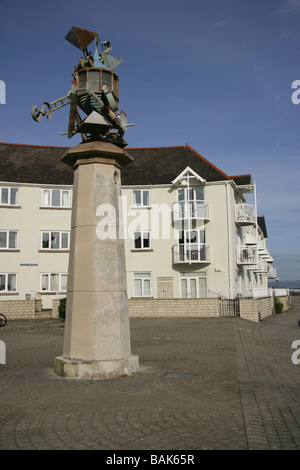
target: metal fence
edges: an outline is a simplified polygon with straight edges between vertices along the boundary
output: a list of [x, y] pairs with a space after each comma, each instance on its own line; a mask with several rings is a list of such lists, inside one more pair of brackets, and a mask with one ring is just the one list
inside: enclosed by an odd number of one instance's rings
[[239, 317], [240, 315], [240, 307], [239, 298], [235, 299], [219, 298], [219, 308], [220, 316], [235, 316]]

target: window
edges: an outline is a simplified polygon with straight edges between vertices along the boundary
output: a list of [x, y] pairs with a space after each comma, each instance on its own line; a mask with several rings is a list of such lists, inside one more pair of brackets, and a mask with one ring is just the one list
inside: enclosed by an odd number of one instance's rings
[[100, 77], [99, 70], [89, 70], [88, 73], [88, 82], [91, 86], [91, 90], [98, 91], [99, 91], [100, 87]]
[[182, 188], [178, 189], [179, 214], [179, 218], [184, 218], [188, 217], [193, 218], [200, 218], [204, 216], [204, 187], [199, 187], [197, 188], [192, 188], [188, 189], [186, 188]]
[[66, 208], [70, 207], [70, 190], [47, 189], [44, 189], [42, 193], [42, 207], [66, 207]]
[[67, 290], [67, 274], [65, 273], [45, 273], [41, 274], [41, 291], [52, 292], [62, 292]]
[[138, 207], [149, 207], [150, 205], [150, 191], [148, 190], [134, 190], [133, 193], [133, 206]]
[[16, 290], [16, 274], [6, 273], [0, 273], [0, 291], [5, 292], [15, 292]]
[[201, 229], [199, 230], [191, 230], [179, 231], [179, 244], [200, 244], [205, 243], [205, 229]]
[[201, 229], [199, 230], [191, 230], [179, 231], [179, 260], [182, 262], [192, 261], [199, 262], [209, 262], [210, 255], [209, 254], [209, 248], [206, 244], [205, 229]]
[[68, 250], [69, 248], [69, 232], [63, 232], [55, 231], [51, 232], [46, 231], [48, 232], [42, 232], [42, 249], [49, 250]]
[[17, 249], [17, 231], [2, 231], [1, 229], [0, 234], [0, 249]]
[[178, 201], [191, 200], [189, 201], [204, 200], [204, 189], [203, 187], [199, 187], [197, 188], [189, 188], [189, 190], [186, 188], [182, 188], [178, 189]]
[[139, 232], [134, 232], [134, 249], [150, 249], [151, 247], [150, 236], [150, 232], [146, 231], [137, 231]]
[[181, 273], [180, 284], [181, 298], [203, 298], [207, 297], [207, 289], [206, 272], [201, 273]]
[[3, 187], [1, 188], [0, 189], [0, 204], [3, 205], [17, 205], [18, 203], [18, 188]]
[[134, 273], [134, 296], [137, 297], [147, 297], [151, 296], [151, 274], [148, 272], [143, 272], [139, 273]]

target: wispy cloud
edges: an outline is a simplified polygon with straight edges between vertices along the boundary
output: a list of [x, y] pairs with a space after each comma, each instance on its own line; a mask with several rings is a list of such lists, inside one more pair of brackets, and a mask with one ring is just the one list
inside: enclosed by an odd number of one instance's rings
[[232, 20], [229, 16], [229, 18], [223, 19], [216, 22], [212, 25], [215, 28], [219, 28], [227, 25], [232, 22]]
[[282, 3], [281, 7], [273, 12], [273, 15], [278, 16], [296, 15], [300, 15], [300, 0], [283, 0]]

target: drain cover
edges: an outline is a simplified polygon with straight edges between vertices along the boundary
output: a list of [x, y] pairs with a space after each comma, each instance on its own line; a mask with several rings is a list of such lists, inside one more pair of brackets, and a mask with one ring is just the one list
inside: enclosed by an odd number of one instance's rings
[[163, 375], [162, 378], [166, 378], [183, 379], [192, 379], [196, 377], [196, 375], [195, 374], [187, 373], [167, 373]]

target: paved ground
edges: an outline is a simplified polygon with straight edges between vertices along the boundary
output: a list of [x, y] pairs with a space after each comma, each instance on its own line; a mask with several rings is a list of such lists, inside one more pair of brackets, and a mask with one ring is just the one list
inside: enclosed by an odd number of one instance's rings
[[142, 450], [255, 449], [300, 449], [300, 366], [292, 363], [292, 342], [300, 339], [300, 299], [293, 298], [293, 309], [281, 315], [274, 315], [257, 324], [236, 318], [202, 319], [131, 319], [132, 353], [139, 356], [141, 371], [134, 376], [100, 381], [85, 381], [58, 377], [53, 372], [54, 357], [61, 355], [64, 327], [60, 320], [12, 321], [0, 330], [0, 339], [6, 342], [7, 364], [0, 366], [1, 407], [0, 412], [0, 449], [58, 449]]

